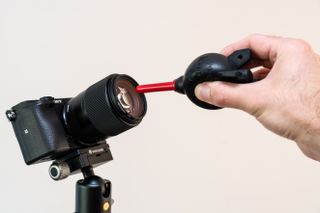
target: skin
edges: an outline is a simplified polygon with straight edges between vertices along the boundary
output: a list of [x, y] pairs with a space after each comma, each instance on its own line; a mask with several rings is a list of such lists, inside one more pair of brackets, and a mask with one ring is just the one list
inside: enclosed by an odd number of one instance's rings
[[235, 84], [223, 82], [206, 82], [198, 85], [195, 90], [195, 94], [201, 100], [222, 107], [227, 107], [234, 108], [245, 111], [255, 117], [264, 127], [277, 134], [296, 142], [298, 146], [305, 155], [315, 160], [320, 161], [320, 56], [312, 50], [309, 44], [302, 40], [287, 38], [255, 34], [247, 37], [237, 42], [226, 47], [222, 50], [222, 54], [229, 55], [236, 50], [246, 48], [250, 48], [253, 53], [253, 59], [248, 63], [248, 68], [256, 68], [254, 74], [254, 79], [260, 79], [260, 81], [248, 84]]

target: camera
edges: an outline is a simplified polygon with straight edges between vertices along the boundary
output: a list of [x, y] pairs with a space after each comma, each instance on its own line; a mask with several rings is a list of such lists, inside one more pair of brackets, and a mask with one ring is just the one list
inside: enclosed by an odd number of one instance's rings
[[55, 98], [48, 96], [43, 97], [38, 100], [30, 100], [19, 103], [6, 112], [7, 117], [11, 122], [25, 161], [27, 165], [55, 160], [49, 169], [49, 173], [52, 178], [56, 180], [64, 178], [70, 174], [89, 167], [99, 165], [113, 159], [106, 140], [107, 138], [121, 133], [138, 125], [146, 113], [147, 107], [145, 96], [136, 92], [135, 88], [138, 84], [132, 77], [122, 74], [112, 74], [94, 84], [78, 95], [72, 98]]

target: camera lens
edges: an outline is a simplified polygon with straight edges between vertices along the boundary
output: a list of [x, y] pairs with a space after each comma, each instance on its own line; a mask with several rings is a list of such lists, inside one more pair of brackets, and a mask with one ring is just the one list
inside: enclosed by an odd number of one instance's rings
[[88, 145], [91, 145], [110, 136], [113, 136], [121, 133], [139, 124], [146, 113], [147, 107], [145, 96], [136, 92], [135, 88], [138, 84], [134, 79], [127, 75], [113, 74], [98, 82], [91, 86], [86, 90], [75, 97], [69, 100], [65, 107], [63, 115], [67, 130], [70, 135], [75, 138], [81, 143]]

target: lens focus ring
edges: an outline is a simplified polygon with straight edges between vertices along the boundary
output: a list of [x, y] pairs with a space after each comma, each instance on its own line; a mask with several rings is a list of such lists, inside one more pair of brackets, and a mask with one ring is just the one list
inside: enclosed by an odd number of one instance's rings
[[[146, 100], [144, 95], [136, 93], [135, 88], [138, 84], [134, 79], [126, 75], [114, 74], [105, 78], [94, 84], [84, 91], [75, 97], [69, 100], [65, 106], [63, 116], [68, 134], [81, 143], [85, 145], [90, 145], [105, 139], [110, 136], [115, 136], [139, 124], [144, 116], [147, 108]], [[120, 102], [122, 101], [128, 101], [124, 104], [130, 105], [130, 109], [126, 109], [127, 106]], [[122, 98], [130, 98], [130, 101], [120, 99]], [[123, 89], [123, 93], [119, 92], [120, 87]]]

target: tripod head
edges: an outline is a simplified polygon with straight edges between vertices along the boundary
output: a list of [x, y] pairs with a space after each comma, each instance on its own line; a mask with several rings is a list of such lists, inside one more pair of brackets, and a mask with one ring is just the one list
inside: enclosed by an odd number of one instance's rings
[[78, 173], [82, 172], [84, 179], [78, 180], [76, 184], [76, 213], [111, 213], [111, 205], [113, 202], [111, 194], [111, 187], [112, 189], [111, 181], [103, 179], [100, 177], [95, 175], [93, 169], [95, 167], [103, 164], [112, 160], [112, 155], [109, 148], [109, 146], [106, 142], [99, 145], [92, 147], [77, 149], [73, 151], [67, 155], [54, 161], [49, 168], [49, 174], [52, 179], [56, 180], [60, 180], [65, 178], [72, 174]]
[[[90, 172], [95, 167], [103, 164], [109, 161], [113, 160], [112, 155], [110, 151], [108, 143], [104, 143], [93, 147], [89, 147], [85, 148], [77, 149], [62, 157], [57, 159], [53, 162], [49, 168], [49, 174], [52, 179], [56, 180], [60, 180], [68, 177], [69, 175], [74, 174], [81, 172], [83, 173], [85, 177], [90, 176]], [[89, 171], [88, 168], [92, 168]]]

